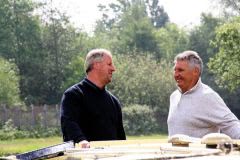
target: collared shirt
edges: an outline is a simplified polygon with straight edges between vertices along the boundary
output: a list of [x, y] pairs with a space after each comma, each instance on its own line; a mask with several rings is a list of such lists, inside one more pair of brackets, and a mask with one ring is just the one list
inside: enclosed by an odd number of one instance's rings
[[168, 130], [169, 136], [176, 134], [184, 134], [193, 137], [198, 137], [200, 138], [207, 134], [217, 132], [225, 133], [226, 134], [233, 138], [238, 139], [240, 138], [240, 123], [236, 116], [234, 115], [226, 105], [221, 97], [212, 89], [208, 86], [202, 83], [200, 78], [196, 85], [187, 92], [183, 93], [179, 90], [175, 90], [170, 97], [170, 105], [168, 119]]

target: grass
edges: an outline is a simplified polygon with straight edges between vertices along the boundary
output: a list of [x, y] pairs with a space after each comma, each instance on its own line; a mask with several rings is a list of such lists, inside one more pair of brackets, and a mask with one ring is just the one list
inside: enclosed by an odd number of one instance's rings
[[30, 139], [20, 139], [8, 141], [0, 141], [0, 156], [4, 156], [11, 155], [15, 154], [22, 153], [34, 150], [49, 146], [57, 144], [62, 143], [62, 138], [58, 137], [50, 137], [52, 138], [48, 138]]
[[[48, 138], [30, 139], [20, 139], [8, 141], [0, 141], [0, 157], [3, 156], [5, 156], [17, 154], [27, 152], [38, 149], [62, 143], [62, 138], [60, 137], [52, 137]], [[156, 135], [140, 136], [127, 136], [127, 139], [130, 140], [141, 140], [162, 139], [166, 139], [167, 137], [167, 135], [163, 135], [157, 134]]]

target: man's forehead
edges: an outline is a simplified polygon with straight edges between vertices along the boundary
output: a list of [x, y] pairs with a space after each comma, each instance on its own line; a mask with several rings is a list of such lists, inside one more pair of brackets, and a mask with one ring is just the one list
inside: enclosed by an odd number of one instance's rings
[[186, 60], [180, 60], [176, 61], [174, 66], [179, 66], [180, 65], [185, 66], [183, 65], [188, 65], [188, 61]]
[[112, 59], [112, 55], [108, 54], [105, 54], [104, 56], [109, 58]]
[[111, 55], [109, 55], [105, 54], [103, 57], [103, 61], [108, 61], [106, 62], [112, 61], [112, 59]]

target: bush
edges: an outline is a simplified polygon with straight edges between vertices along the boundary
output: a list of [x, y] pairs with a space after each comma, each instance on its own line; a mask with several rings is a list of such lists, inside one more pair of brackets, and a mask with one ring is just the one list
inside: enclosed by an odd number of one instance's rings
[[0, 131], [0, 139], [3, 140], [10, 140], [15, 139], [15, 135], [17, 131], [17, 129], [14, 125], [12, 119], [9, 119], [3, 126], [1, 130]]
[[3, 126], [0, 130], [0, 140], [10, 140], [24, 138], [39, 138], [44, 137], [59, 136], [60, 134], [61, 133], [59, 128], [58, 127], [54, 128], [50, 128], [40, 127], [33, 128], [29, 130], [20, 130], [15, 127], [12, 120], [10, 118]]
[[125, 130], [127, 135], [137, 135], [153, 133], [157, 131], [158, 130], [156, 120], [154, 116], [154, 111], [151, 109], [146, 105], [142, 105], [134, 104], [123, 108], [123, 122]]

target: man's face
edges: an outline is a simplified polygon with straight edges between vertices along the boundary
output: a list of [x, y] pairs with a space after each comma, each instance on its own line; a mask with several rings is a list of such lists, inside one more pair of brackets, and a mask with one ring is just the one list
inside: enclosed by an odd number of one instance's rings
[[103, 57], [103, 61], [97, 63], [99, 63], [98, 65], [99, 77], [104, 84], [107, 84], [112, 81], [112, 75], [115, 70], [115, 67], [112, 61], [112, 57], [108, 55], [104, 55]]
[[174, 70], [174, 77], [177, 85], [181, 90], [183, 93], [191, 89], [197, 82], [199, 74], [198, 75], [198, 70], [195, 68], [191, 68], [188, 63], [187, 61], [178, 61], [175, 63]]

